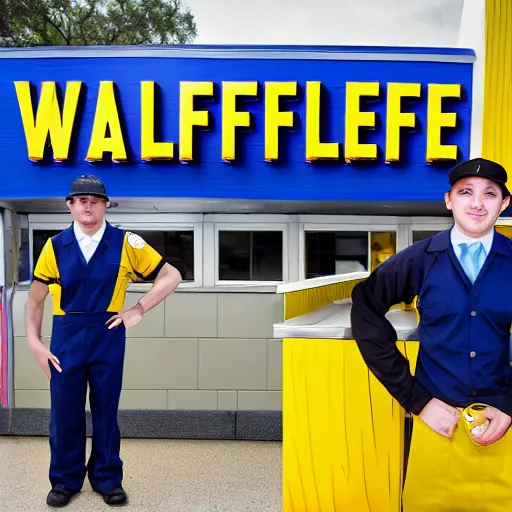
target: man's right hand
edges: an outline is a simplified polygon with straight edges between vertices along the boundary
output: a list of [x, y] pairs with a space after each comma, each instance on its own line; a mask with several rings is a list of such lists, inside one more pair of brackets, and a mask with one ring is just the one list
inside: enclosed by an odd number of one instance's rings
[[451, 437], [460, 418], [460, 412], [455, 408], [435, 398], [432, 398], [419, 414], [420, 419], [433, 430], [443, 436], [449, 438]]
[[63, 372], [60, 366], [60, 362], [41, 341], [34, 341], [36, 342], [29, 343], [29, 347], [37, 362], [42, 369], [46, 374], [49, 380], [51, 377], [51, 373], [49, 365], [50, 361], [58, 372]]

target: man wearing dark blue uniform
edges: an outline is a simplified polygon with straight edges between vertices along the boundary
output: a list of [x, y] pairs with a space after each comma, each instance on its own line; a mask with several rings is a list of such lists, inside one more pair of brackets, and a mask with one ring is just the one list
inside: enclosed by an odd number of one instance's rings
[[[462, 163], [451, 170], [449, 177], [451, 188], [445, 195], [446, 206], [454, 216], [454, 227], [408, 247], [379, 266], [367, 279], [353, 288], [351, 317], [353, 334], [366, 364], [394, 398], [412, 415], [414, 424], [403, 499], [403, 512], [454, 512], [458, 511], [499, 512], [512, 509], [512, 434], [509, 429], [512, 418], [512, 382], [509, 361], [509, 341], [512, 319], [512, 303], [509, 283], [512, 275], [512, 241], [495, 231], [494, 225], [500, 214], [509, 206], [510, 194], [506, 186], [507, 174], [502, 165], [480, 158]], [[385, 315], [390, 307], [403, 302], [409, 304], [416, 298], [420, 319], [418, 331], [420, 348], [414, 377], [410, 371], [409, 363], [396, 346], [396, 333]], [[482, 417], [479, 425], [475, 420], [480, 412]]]
[[[26, 308], [27, 341], [38, 363], [50, 379], [51, 405], [50, 436], [51, 460], [49, 476], [52, 488], [47, 497], [47, 504], [56, 507], [66, 506], [73, 495], [81, 490], [86, 473], [94, 490], [110, 505], [124, 505], [128, 500], [122, 485], [123, 471], [120, 456], [120, 435], [117, 418], [122, 381], [125, 346], [125, 330], [138, 324], [146, 311], [152, 309], [174, 291], [181, 280], [181, 275], [139, 236], [115, 227], [104, 220], [109, 200], [102, 182], [93, 176], [82, 176], [73, 182], [66, 201], [73, 219], [72, 225], [47, 241], [36, 264]], [[134, 307], [123, 311], [126, 288], [130, 281], [154, 281], [152, 288]], [[53, 324], [50, 351], [41, 341], [41, 327], [45, 297], [50, 292], [53, 298]], [[92, 450], [86, 467], [85, 460], [86, 436], [85, 410], [86, 394], [88, 384], [93, 429]]]

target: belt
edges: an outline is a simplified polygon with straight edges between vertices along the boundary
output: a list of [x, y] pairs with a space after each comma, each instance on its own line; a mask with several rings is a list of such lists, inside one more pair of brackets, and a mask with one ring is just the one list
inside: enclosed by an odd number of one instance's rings
[[102, 323], [106, 322], [109, 318], [117, 314], [116, 312], [66, 312], [65, 315], [54, 315], [54, 321], [65, 323], [81, 323], [85, 322], [92, 323]]

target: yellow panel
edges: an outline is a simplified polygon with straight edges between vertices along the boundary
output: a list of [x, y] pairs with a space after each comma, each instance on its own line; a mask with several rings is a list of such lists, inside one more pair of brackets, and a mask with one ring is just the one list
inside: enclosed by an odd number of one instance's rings
[[[305, 290], [295, 292], [285, 293], [284, 302], [284, 320], [308, 313], [339, 300], [350, 298], [352, 291], [356, 284], [364, 280], [360, 279], [341, 283], [337, 283]], [[408, 305], [403, 303], [392, 306], [390, 309], [394, 309], [401, 308], [405, 310], [415, 310], [415, 303]]]
[[512, 239], [512, 226], [495, 226], [496, 231], [511, 239]]
[[512, 19], [512, 3], [508, 0], [486, 0], [485, 73], [484, 115], [483, 124], [482, 156], [496, 161], [503, 165], [508, 173], [512, 172], [512, 147], [510, 143], [512, 135]]
[[[339, 511], [376, 512], [400, 512], [403, 475], [404, 411], [367, 369], [355, 342], [351, 340], [285, 339], [283, 345], [283, 512], [332, 512]], [[418, 346], [417, 342], [407, 342], [407, 351], [404, 342], [398, 342], [399, 348], [415, 361]]]
[[308, 313], [333, 302], [339, 300], [350, 298], [352, 291], [356, 284], [365, 279], [355, 280], [318, 287], [284, 294], [285, 311], [284, 316], [285, 320], [297, 316]]
[[370, 235], [371, 257], [371, 270], [373, 271], [383, 262], [396, 253], [396, 234], [395, 230], [390, 232], [371, 232]]
[[49, 291], [52, 297], [53, 309], [53, 316], [62, 316], [66, 313], [60, 308], [61, 300], [61, 296], [62, 290], [61, 285], [57, 284], [49, 284]]

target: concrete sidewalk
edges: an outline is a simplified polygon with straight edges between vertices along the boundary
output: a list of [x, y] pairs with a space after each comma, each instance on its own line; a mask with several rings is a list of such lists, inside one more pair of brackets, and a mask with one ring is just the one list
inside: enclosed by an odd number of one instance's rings
[[[121, 456], [124, 462], [124, 486], [129, 496], [129, 504], [123, 509], [135, 511], [202, 512], [281, 512], [281, 443], [236, 441], [141, 440], [137, 439], [122, 439]], [[46, 505], [46, 496], [50, 488], [48, 480], [49, 447], [47, 438], [14, 437], [0, 436], [0, 510], [7, 512], [21, 511], [32, 512], [53, 510]], [[83, 489], [64, 510], [75, 511], [103, 511], [117, 509], [105, 505], [100, 495], [93, 493], [87, 480]], [[91, 447], [88, 439], [87, 455]]]

